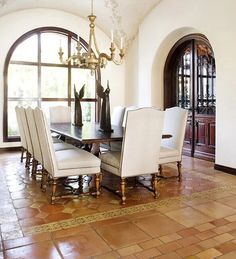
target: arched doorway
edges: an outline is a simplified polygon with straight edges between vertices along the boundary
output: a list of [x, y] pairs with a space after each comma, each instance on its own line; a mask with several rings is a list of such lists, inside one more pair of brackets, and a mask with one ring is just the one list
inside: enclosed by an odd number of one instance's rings
[[197, 34], [192, 34], [182, 38], [174, 45], [169, 54], [165, 65], [164, 76], [164, 104], [165, 108], [176, 106], [178, 106], [189, 110], [189, 114], [188, 119], [185, 137], [184, 148], [184, 153], [191, 156], [210, 160], [214, 160], [215, 154], [215, 113], [216, 105], [215, 84], [216, 74], [214, 53], [208, 40], [203, 35]]

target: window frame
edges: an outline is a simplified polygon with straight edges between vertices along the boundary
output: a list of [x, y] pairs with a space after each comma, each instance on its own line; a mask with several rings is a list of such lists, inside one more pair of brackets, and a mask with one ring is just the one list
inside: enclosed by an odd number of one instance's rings
[[[41, 68], [46, 66], [53, 67], [60, 67], [67, 68], [68, 75], [68, 79], [67, 98], [59, 98], [55, 97], [51, 98], [40, 98], [40, 102], [57, 102], [66, 101], [69, 107], [74, 100], [73, 93], [71, 93], [71, 72], [72, 68], [78, 68], [71, 64], [57, 64], [53, 63], [41, 62], [41, 57], [40, 53], [41, 47], [41, 33], [56, 33], [61, 34], [68, 37], [68, 55], [71, 55], [71, 40], [77, 40], [77, 34], [63, 28], [50, 26], [51, 27], [40, 27], [27, 32], [18, 38], [13, 44], [10, 48], [5, 59], [3, 75], [4, 79], [4, 88], [3, 121], [3, 142], [16, 142], [21, 140], [18, 136], [8, 136], [8, 103], [9, 99], [8, 94], [8, 69], [10, 64], [31, 65], [36, 66], [38, 71], [37, 74], [37, 78], [38, 90], [41, 90]], [[19, 44], [26, 40], [33, 35], [37, 35], [38, 45], [37, 52], [37, 62], [25, 61], [11, 61], [12, 55]], [[99, 116], [100, 112], [101, 102], [100, 98], [98, 97], [95, 88], [95, 98], [84, 98], [80, 101], [85, 102], [90, 102], [95, 103], [95, 122], [99, 122]], [[95, 72], [95, 79], [101, 84], [101, 75], [99, 67]], [[88, 43], [84, 39], [80, 37], [80, 43], [83, 48], [88, 49]], [[12, 101], [22, 99], [24, 98], [11, 98]], [[37, 101], [39, 106], [39, 97], [36, 97]]]

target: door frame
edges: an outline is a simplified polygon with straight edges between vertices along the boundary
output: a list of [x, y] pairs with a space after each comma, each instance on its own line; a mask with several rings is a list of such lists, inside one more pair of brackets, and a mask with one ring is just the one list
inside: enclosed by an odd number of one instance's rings
[[[172, 107], [175, 102], [176, 104], [176, 85], [175, 78], [171, 72], [171, 68], [176, 67], [178, 60], [179, 51], [191, 44], [192, 53], [191, 51], [191, 69], [195, 75], [197, 75], [197, 65], [196, 67], [197, 56], [195, 52], [196, 50], [196, 41], [202, 41], [208, 46], [212, 49], [212, 48], [207, 38], [202, 34], [190, 34], [183, 37], [177, 41], [171, 49], [167, 57], [164, 68], [164, 109]], [[199, 156], [195, 154], [196, 145], [195, 141], [192, 141], [190, 151], [185, 151], [184, 153], [192, 157], [197, 157], [209, 160], [214, 160], [214, 156], [210, 155], [205, 157], [200, 155]], [[190, 110], [192, 109], [192, 114], [190, 124], [191, 122], [191, 140], [194, 140], [196, 135], [196, 129], [194, 125], [196, 120], [194, 107], [191, 107]], [[196, 102], [197, 95], [196, 91], [197, 91], [197, 76], [194, 76], [193, 75], [192, 88], [195, 91], [191, 91], [191, 96], [190, 98]]]

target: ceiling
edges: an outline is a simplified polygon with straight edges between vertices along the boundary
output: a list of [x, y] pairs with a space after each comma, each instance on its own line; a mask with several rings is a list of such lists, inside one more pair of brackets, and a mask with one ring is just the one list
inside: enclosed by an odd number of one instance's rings
[[[94, 13], [97, 17], [96, 24], [98, 26], [108, 35], [110, 35], [110, 30], [113, 29], [115, 33], [115, 38], [117, 39], [123, 36], [127, 44], [134, 38], [138, 30], [138, 26], [143, 19], [161, 0], [95, 0], [93, 5]], [[91, 10], [91, 0], [0, 0], [0, 16], [16, 11], [34, 8], [51, 8], [65, 11], [86, 18], [90, 14]]]

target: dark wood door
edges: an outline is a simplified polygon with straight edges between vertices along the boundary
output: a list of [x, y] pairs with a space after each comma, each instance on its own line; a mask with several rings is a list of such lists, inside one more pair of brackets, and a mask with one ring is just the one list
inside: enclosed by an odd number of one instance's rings
[[165, 81], [164, 98], [165, 108], [171, 107], [176, 105], [189, 110], [188, 118], [184, 143], [184, 153], [188, 155], [205, 159], [214, 160], [215, 150], [215, 76], [215, 61], [212, 49], [209, 43], [205, 37], [201, 35], [189, 35], [175, 44], [168, 57], [165, 67]]

